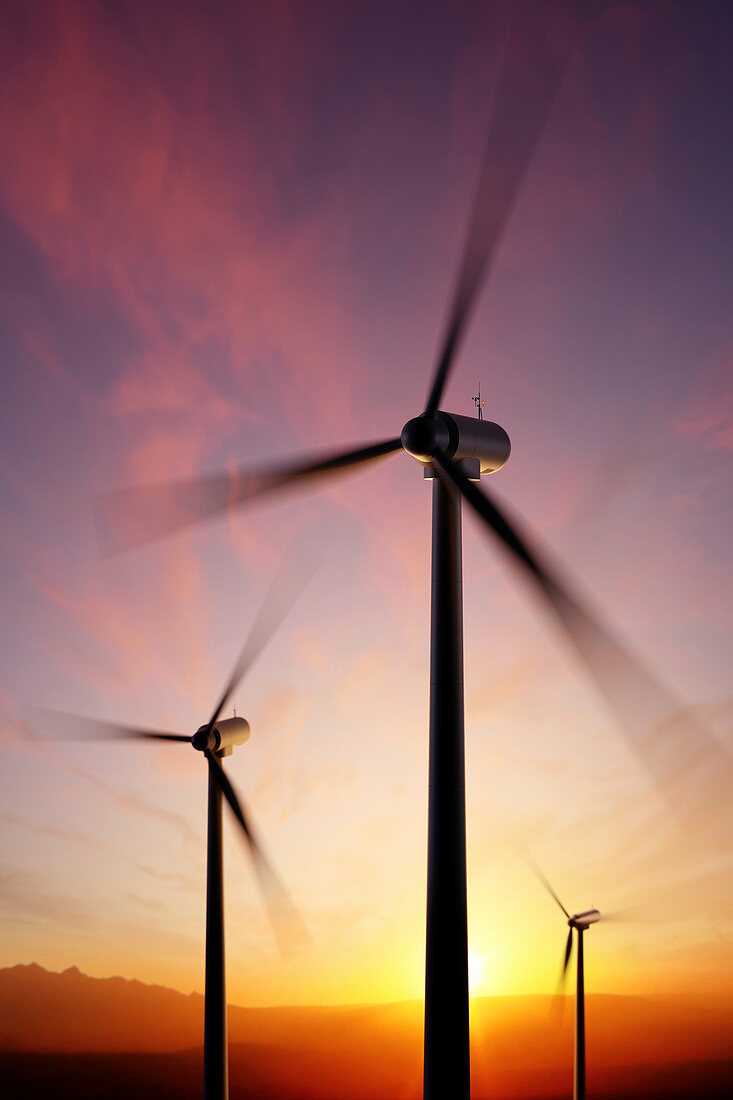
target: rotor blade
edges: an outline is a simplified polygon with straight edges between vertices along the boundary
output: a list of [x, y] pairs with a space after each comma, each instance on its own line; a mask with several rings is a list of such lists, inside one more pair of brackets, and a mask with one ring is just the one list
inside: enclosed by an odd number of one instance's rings
[[634, 907], [601, 913], [600, 922], [606, 923], [610, 922], [623, 924], [645, 922], [660, 919], [659, 913], [649, 906], [638, 906]]
[[534, 153], [538, 145], [576, 42], [584, 8], [577, 2], [562, 5], [529, 3], [514, 0], [511, 26], [505, 50], [493, 113], [489, 124], [476, 195], [448, 321], [440, 349], [424, 415], [432, 417], [437, 411], [450, 370], [482, 282], [488, 275]]
[[246, 840], [274, 930], [282, 949], [286, 951], [304, 947], [311, 940], [304, 924], [272, 866], [267, 859], [244, 812], [241, 799], [237, 795], [218, 757], [208, 748], [205, 752], [211, 774], [240, 826]]
[[297, 544], [293, 544], [282, 560], [259, 610], [243, 648], [208, 724], [207, 731], [212, 730], [225, 706], [309, 582], [313, 573], [312, 562], [296, 553]]
[[401, 447], [400, 439], [391, 439], [352, 450], [311, 457], [258, 470], [235, 469], [229, 472], [164, 483], [117, 489], [97, 496], [94, 505], [94, 517], [100, 551], [105, 558], [122, 553], [242, 505], [255, 497], [276, 491], [298, 482], [334, 475], [390, 454]]
[[572, 951], [573, 932], [572, 927], [569, 931], [566, 945], [562, 970], [562, 977], [564, 982], [569, 964]]
[[191, 736], [133, 726], [126, 726], [105, 721], [42, 708], [30, 707], [29, 711], [31, 718], [30, 723], [42, 735], [61, 740], [92, 740], [143, 739], [187, 742], [191, 742]]
[[551, 1015], [557, 1024], [561, 1023], [564, 1013], [567, 972], [572, 952], [573, 938], [573, 932], [571, 927], [568, 934], [562, 965], [557, 984], [551, 1005]]
[[677, 815], [696, 827], [708, 823], [727, 806], [733, 777], [733, 766], [729, 754], [687, 708], [682, 707], [665, 685], [603, 624], [599, 616], [589, 611], [557, 568], [550, 569], [536, 550], [531, 550], [526, 539], [494, 502], [471, 482], [455, 462], [438, 453], [431, 460], [444, 481], [458, 491], [531, 578], [562, 625], [577, 652], [602, 693], [624, 734]]
[[554, 900], [568, 919], [570, 918], [570, 914], [565, 908], [544, 873], [534, 859], [527, 853], [525, 853], [525, 860], [532, 871]]

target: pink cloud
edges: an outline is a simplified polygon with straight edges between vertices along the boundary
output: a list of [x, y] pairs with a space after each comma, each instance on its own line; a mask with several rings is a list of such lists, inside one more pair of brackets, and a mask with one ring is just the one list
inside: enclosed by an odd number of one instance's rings
[[[323, 251], [324, 227], [342, 219], [339, 203], [325, 200], [306, 217], [287, 227], [280, 225], [270, 197], [275, 192], [271, 166], [259, 155], [258, 136], [231, 104], [237, 97], [235, 55], [224, 56], [214, 25], [177, 13], [167, 76], [180, 85], [186, 62], [185, 84], [196, 89], [187, 110], [181, 111], [135, 50], [122, 49], [111, 24], [89, 5], [58, 5], [47, 9], [47, 26], [34, 37], [34, 49], [8, 54], [3, 81], [0, 134], [9, 156], [2, 184], [2, 201], [49, 259], [58, 277], [75, 280], [91, 299], [111, 294], [146, 351], [128, 356], [123, 375], [110, 392], [110, 411], [126, 421], [130, 450], [127, 477], [153, 478], [182, 457], [172, 440], [185, 419], [188, 456], [182, 472], [253, 413], [241, 397], [223, 396], [218, 380], [232, 368], [240, 395], [244, 376], [256, 395], [259, 385], [253, 358], [267, 356], [269, 384], [285, 417], [298, 422], [305, 410], [321, 414], [323, 392], [329, 392], [328, 415], [354, 424], [354, 406], [349, 388], [339, 384], [348, 327], [338, 298], [344, 277], [338, 254]], [[283, 70], [263, 51], [261, 72], [273, 94], [263, 98], [263, 111], [281, 119], [287, 113], [282, 93], [274, 93], [294, 54], [306, 65], [288, 16], [273, 8], [257, 17], [264, 47], [275, 39]], [[200, 107], [211, 98], [224, 107], [211, 114]], [[145, 20], [140, 33], [151, 35], [151, 24]], [[49, 355], [33, 336], [46, 363]]]
[[706, 450], [733, 451], [733, 349], [727, 348], [720, 352], [713, 363], [701, 373], [688, 400], [688, 407], [675, 426], [677, 434]]

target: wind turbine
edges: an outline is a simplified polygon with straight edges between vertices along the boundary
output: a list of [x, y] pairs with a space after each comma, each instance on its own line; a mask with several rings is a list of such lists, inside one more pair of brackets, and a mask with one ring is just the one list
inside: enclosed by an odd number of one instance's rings
[[[108, 554], [128, 550], [287, 487], [317, 482], [351, 471], [402, 450], [422, 466], [425, 479], [432, 480], [432, 542], [428, 844], [424, 1070], [424, 1100], [469, 1100], [470, 1090], [466, 878], [461, 509], [463, 500], [530, 580], [603, 693], [633, 747], [658, 781], [668, 787], [674, 780], [683, 754], [682, 772], [712, 761], [721, 777], [730, 777], [730, 762], [712, 737], [681, 708], [664, 686], [614, 636], [556, 567], [551, 567], [509, 515], [476, 484], [482, 476], [499, 470], [510, 455], [509, 435], [498, 424], [445, 412], [439, 406], [480, 288], [490, 270], [578, 34], [563, 33], [560, 5], [512, 6], [516, 18], [507, 44], [466, 244], [426, 403], [419, 415], [408, 420], [398, 436], [343, 451], [317, 454], [252, 470], [242, 469], [177, 482], [115, 490], [97, 499], [96, 517], [100, 546]], [[654, 737], [661, 721], [677, 715], [674, 737]]]
[[223, 800], [227, 803], [248, 846], [275, 930], [282, 936], [294, 931], [299, 919], [255, 834], [243, 800], [236, 792], [223, 767], [222, 760], [247, 741], [251, 732], [249, 722], [241, 716], [222, 718], [224, 710], [293, 602], [304, 578], [286, 577], [281, 566], [220, 697], [208, 721], [191, 736], [183, 734], [123, 725], [35, 708], [39, 726], [68, 739], [117, 740], [146, 740], [188, 743], [206, 758], [208, 769], [205, 989], [204, 1056], [204, 1100], [228, 1100], [228, 1053], [225, 968], [224, 883], [222, 818]]
[[574, 1068], [574, 1100], [585, 1100], [586, 1094], [585, 1008], [584, 1003], [584, 934], [591, 925], [601, 920], [601, 913], [595, 908], [571, 915], [564, 906], [544, 874], [537, 865], [532, 862], [529, 864], [540, 881], [559, 907], [567, 919], [569, 930], [564, 953], [560, 982], [561, 989], [564, 985], [572, 953], [574, 929], [577, 934], [576, 990], [575, 1009]]

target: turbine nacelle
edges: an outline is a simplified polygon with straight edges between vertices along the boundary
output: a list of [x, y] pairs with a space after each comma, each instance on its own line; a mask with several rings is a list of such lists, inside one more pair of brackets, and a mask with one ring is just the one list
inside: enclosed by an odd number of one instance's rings
[[575, 928], [580, 931], [584, 931], [592, 924], [598, 922], [601, 918], [600, 912], [595, 908], [590, 910], [575, 914], [568, 919], [568, 923], [571, 928]]
[[438, 411], [433, 417], [422, 415], [409, 420], [403, 428], [400, 439], [403, 449], [423, 466], [429, 466], [434, 456], [439, 453], [447, 457], [458, 461], [466, 459], [472, 460], [477, 474], [488, 474], [500, 469], [509, 458], [511, 447], [508, 435], [504, 429], [494, 422]]
[[243, 744], [249, 739], [251, 731], [249, 723], [242, 717], [236, 716], [231, 718], [217, 720], [212, 728], [207, 724], [199, 728], [192, 738], [193, 747], [202, 752], [206, 751], [217, 752]]

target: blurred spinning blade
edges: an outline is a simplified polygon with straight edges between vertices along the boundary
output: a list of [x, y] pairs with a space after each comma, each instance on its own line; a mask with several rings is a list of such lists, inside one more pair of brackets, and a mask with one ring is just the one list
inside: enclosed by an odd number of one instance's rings
[[534, 583], [535, 588], [572, 643], [574, 649], [601, 692], [628, 741], [678, 818], [693, 828], [707, 825], [728, 806], [733, 780], [733, 766], [729, 754], [688, 710], [684, 709], [658, 677], [651, 673], [633, 653], [618, 640], [597, 614], [590, 611], [558, 568], [544, 564], [544, 552], [530, 547], [529, 542], [498, 504], [468, 479], [457, 463], [439, 454], [432, 459], [439, 475], [454, 490], [461, 494], [480, 519]]
[[561, 981], [564, 985], [566, 978], [572, 952], [572, 941], [573, 930], [570, 929], [567, 938], [561, 974]]
[[145, 486], [122, 488], [99, 495], [94, 502], [94, 517], [100, 551], [106, 558], [123, 553], [210, 518], [224, 514], [256, 498], [285, 488], [325, 479], [387, 456], [401, 448], [400, 439], [392, 439], [347, 451], [316, 455], [256, 470], [236, 469], [229, 472]]
[[207, 732], [212, 730], [227, 703], [243, 681], [269, 641], [310, 581], [315, 571], [315, 561], [301, 549], [300, 543], [293, 541], [284, 556], [265, 596], [237, 661], [208, 723]]
[[242, 799], [237, 794], [218, 757], [209, 750], [205, 750], [210, 772], [237, 821], [251, 856], [260, 887], [281, 952], [287, 956], [310, 945], [311, 939], [306, 927], [272, 865], [266, 857], [252, 827], [251, 820], [245, 813]]
[[571, 927], [567, 937], [562, 965], [552, 1002], [551, 1013], [556, 1023], [561, 1023], [564, 1014], [567, 980], [567, 975], [571, 959], [573, 943], [573, 931]]
[[540, 882], [562, 911], [566, 918], [570, 919], [570, 915], [560, 900], [557, 894], [546, 876], [534, 859], [528, 852], [524, 852], [524, 857], [525, 861]]
[[90, 740], [94, 741], [115, 740], [157, 740], [181, 742], [191, 742], [191, 736], [134, 726], [129, 726], [40, 707], [27, 707], [30, 726], [41, 736], [56, 740]]
[[498, 248], [548, 120], [553, 104], [589, 12], [590, 5], [581, 1], [545, 4], [514, 0], [511, 9], [512, 23], [506, 45], [493, 113], [487, 132], [479, 180], [451, 307], [437, 359], [432, 384], [425, 408], [425, 416], [433, 417], [439, 407], [445, 386], [478, 294], [491, 269]]

